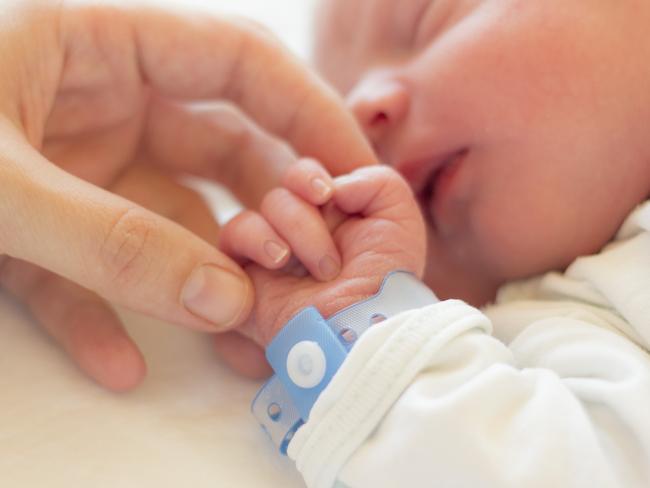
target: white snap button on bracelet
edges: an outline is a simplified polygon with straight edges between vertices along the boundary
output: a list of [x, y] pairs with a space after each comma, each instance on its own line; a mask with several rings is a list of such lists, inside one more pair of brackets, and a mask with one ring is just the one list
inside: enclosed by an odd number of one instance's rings
[[317, 342], [309, 341], [301, 341], [292, 347], [287, 357], [287, 372], [293, 383], [302, 388], [308, 389], [317, 386], [323, 379], [325, 375], [327, 363], [325, 354]]

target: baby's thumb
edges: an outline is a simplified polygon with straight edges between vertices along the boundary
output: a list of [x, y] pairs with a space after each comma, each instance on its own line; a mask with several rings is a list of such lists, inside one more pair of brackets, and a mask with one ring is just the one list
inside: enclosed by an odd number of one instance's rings
[[386, 166], [369, 166], [357, 170], [347, 175], [334, 179], [336, 190], [333, 200], [340, 209], [349, 214], [360, 214], [366, 217], [374, 217], [414, 226], [414, 231], [424, 232], [422, 218], [417, 202], [409, 185], [396, 171]]
[[0, 202], [0, 253], [38, 265], [96, 292], [108, 300], [134, 310], [174, 323], [202, 330], [221, 330], [236, 326], [247, 318], [253, 299], [252, 287], [248, 278], [236, 264], [213, 247], [182, 227], [160, 216], [65, 172], [49, 162], [25, 142], [5, 139], [0, 155], [0, 187], [2, 191]]

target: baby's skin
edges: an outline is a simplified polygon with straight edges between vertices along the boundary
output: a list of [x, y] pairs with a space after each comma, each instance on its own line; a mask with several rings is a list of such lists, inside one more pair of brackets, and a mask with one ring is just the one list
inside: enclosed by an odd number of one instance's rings
[[[615, 2], [507, 0], [322, 0], [319, 14], [315, 56], [318, 69], [343, 95], [382, 162], [398, 171], [410, 183], [426, 221], [427, 247], [424, 280], [441, 299], [458, 298], [478, 307], [492, 301], [503, 283], [565, 268], [579, 256], [597, 253], [613, 236], [632, 209], [650, 196], [650, 146], [646, 132], [650, 122], [650, 38], [647, 34], [650, 6], [646, 1]], [[257, 282], [260, 297], [253, 321], [272, 320], [258, 342], [264, 344], [284, 319], [308, 303], [314, 278], [301, 282], [305, 293], [287, 293], [289, 303], [279, 319], [273, 307], [266, 307], [276, 286], [270, 274], [262, 274], [266, 279]], [[334, 252], [329, 244], [315, 245], [302, 238], [290, 243], [313, 275], [323, 280], [326, 276], [315, 263]], [[242, 358], [262, 353], [241, 354], [241, 339], [230, 336], [218, 339], [217, 348], [236, 369], [250, 373], [252, 366], [241, 366]], [[285, 229], [287, 212], [276, 203], [262, 212], [276, 229]], [[348, 300], [342, 281], [324, 287], [330, 300]], [[372, 285], [356, 294], [354, 281], [364, 282], [364, 274], [354, 275], [349, 302], [370, 291]], [[408, 246], [412, 235], [394, 235], [394, 247]], [[377, 275], [396, 265], [385, 256], [386, 264]], [[368, 254], [377, 256], [384, 251], [367, 246]], [[307, 249], [311, 255], [302, 255], [298, 247]], [[375, 232], [368, 226], [366, 239]], [[283, 201], [275, 194], [269, 201]], [[379, 276], [369, 280], [375, 287]]]
[[344, 95], [382, 162], [394, 167], [410, 182], [420, 202], [428, 225], [428, 257], [425, 281], [442, 298], [460, 298], [476, 306], [491, 301], [502, 284], [555, 270], [562, 270], [580, 256], [596, 253], [609, 241], [635, 206], [650, 197], [650, 62], [650, 3], [644, 0], [613, 2], [538, 0], [323, 0], [318, 17], [319, 32], [315, 50], [318, 69]]
[[[305, 159], [292, 166], [285, 175], [283, 187], [273, 190], [264, 198], [260, 212], [246, 211], [228, 223], [222, 231], [220, 244], [223, 251], [240, 261], [250, 261], [245, 267], [254, 285], [256, 296], [253, 312], [241, 331], [259, 345], [266, 345], [291, 317], [307, 306], [315, 306], [327, 317], [347, 306], [360, 301], [376, 293], [383, 278], [391, 271], [399, 269], [409, 271], [421, 278], [425, 263], [425, 228], [422, 216], [409, 185], [396, 171], [383, 165], [359, 169], [347, 175], [332, 179], [325, 169], [313, 160]], [[251, 373], [251, 369], [262, 365], [246, 364], [239, 350], [241, 360], [231, 360], [235, 368], [245, 373]], [[287, 249], [274, 260], [266, 252], [270, 246]], [[337, 268], [341, 268], [338, 276], [330, 273]]]

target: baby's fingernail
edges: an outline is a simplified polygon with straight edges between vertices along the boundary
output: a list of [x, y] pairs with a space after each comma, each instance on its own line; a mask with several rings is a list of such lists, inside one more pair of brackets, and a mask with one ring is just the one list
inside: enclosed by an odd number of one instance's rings
[[329, 256], [325, 256], [320, 260], [319, 264], [319, 268], [323, 276], [326, 280], [330, 280], [336, 278], [340, 271], [340, 266], [333, 258]]
[[226, 269], [211, 265], [203, 265], [192, 273], [184, 286], [181, 297], [186, 308], [195, 315], [199, 316], [212, 323], [219, 329], [227, 328], [238, 320], [246, 305], [249, 291], [248, 287], [244, 280]]
[[289, 249], [282, 245], [274, 241], [265, 241], [264, 248], [266, 253], [272, 260], [274, 264], [280, 263], [289, 253]]
[[329, 198], [333, 190], [331, 186], [326, 183], [326, 181], [318, 177], [314, 177], [311, 181], [312, 188], [316, 191], [317, 195], [322, 199], [326, 199]]

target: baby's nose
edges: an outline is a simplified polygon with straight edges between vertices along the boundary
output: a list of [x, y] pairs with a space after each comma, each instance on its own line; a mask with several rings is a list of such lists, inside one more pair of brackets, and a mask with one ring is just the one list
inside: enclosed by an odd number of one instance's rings
[[410, 99], [408, 91], [405, 85], [397, 80], [373, 77], [362, 80], [352, 91], [348, 97], [348, 105], [356, 117], [367, 136], [376, 148], [380, 147], [382, 139], [402, 123], [409, 111]]

